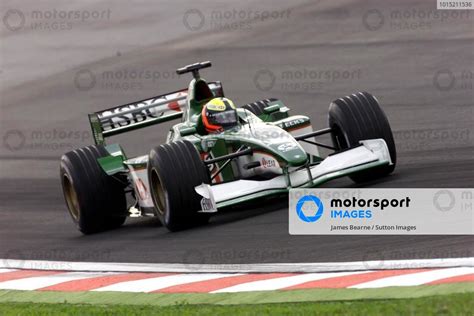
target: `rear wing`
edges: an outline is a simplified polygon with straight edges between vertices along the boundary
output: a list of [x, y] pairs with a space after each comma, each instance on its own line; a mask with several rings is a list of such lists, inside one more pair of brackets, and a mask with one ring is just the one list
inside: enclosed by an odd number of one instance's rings
[[[105, 144], [105, 138], [111, 136], [176, 119], [182, 118], [186, 106], [186, 100], [188, 93], [188, 89], [184, 89], [178, 91], [131, 103], [89, 114], [89, 119], [91, 126], [94, 140], [96, 144]], [[208, 82], [209, 87], [215, 96], [223, 96], [223, 90], [220, 82]]]

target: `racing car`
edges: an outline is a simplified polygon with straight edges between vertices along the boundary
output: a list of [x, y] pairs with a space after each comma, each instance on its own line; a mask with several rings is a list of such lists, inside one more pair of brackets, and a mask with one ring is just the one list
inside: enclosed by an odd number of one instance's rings
[[[89, 119], [95, 144], [65, 153], [60, 161], [60, 178], [67, 207], [74, 222], [82, 233], [89, 234], [120, 227], [127, 217], [157, 217], [168, 230], [175, 231], [207, 223], [211, 215], [223, 208], [249, 201], [284, 194], [292, 188], [309, 188], [346, 175], [357, 183], [374, 180], [390, 174], [396, 166], [396, 149], [390, 125], [376, 98], [368, 92], [358, 92], [333, 101], [329, 106], [327, 127], [314, 131], [309, 117], [304, 115], [289, 115], [290, 110], [279, 98], [264, 99], [237, 107], [227, 105], [221, 81], [206, 82], [200, 75], [200, 70], [212, 66], [210, 61], [194, 63], [176, 70], [179, 75], [191, 73], [193, 77], [188, 88], [89, 114]], [[153, 144], [149, 154], [129, 158], [119, 144], [107, 144], [106, 138], [171, 120], [181, 120], [170, 129], [164, 144]], [[208, 121], [203, 107], [211, 108], [215, 110], [213, 118], [233, 122], [232, 127], [212, 132], [203, 127], [203, 121]], [[330, 133], [331, 144], [316, 141], [317, 137]], [[321, 148], [332, 151], [330, 155], [320, 155]]]

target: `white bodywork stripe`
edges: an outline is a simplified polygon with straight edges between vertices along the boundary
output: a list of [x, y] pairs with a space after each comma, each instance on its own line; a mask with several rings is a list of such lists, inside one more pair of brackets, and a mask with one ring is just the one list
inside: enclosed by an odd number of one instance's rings
[[463, 275], [467, 274], [474, 273], [474, 268], [465, 267], [463, 268], [453, 268], [443, 269], [431, 271], [421, 272], [398, 276], [389, 277], [380, 279], [351, 286], [351, 288], [376, 288], [394, 286], [413, 286], [425, 284], [434, 281], [446, 278]]

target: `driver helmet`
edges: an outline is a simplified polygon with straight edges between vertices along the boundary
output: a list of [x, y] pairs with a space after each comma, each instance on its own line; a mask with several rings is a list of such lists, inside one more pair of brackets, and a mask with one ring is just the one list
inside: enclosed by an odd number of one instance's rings
[[211, 133], [215, 133], [230, 129], [238, 125], [238, 115], [234, 103], [230, 100], [226, 98], [220, 97], [218, 98], [214, 98], [211, 100], [203, 107], [201, 115], [203, 124], [207, 132]]

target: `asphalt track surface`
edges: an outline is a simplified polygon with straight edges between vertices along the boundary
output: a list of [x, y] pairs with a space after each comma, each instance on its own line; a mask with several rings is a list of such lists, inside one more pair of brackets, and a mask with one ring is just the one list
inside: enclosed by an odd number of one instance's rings
[[[232, 8], [218, 1], [193, 2], [155, 1], [135, 3], [111, 1], [82, 1], [68, 7], [60, 2], [2, 1], [1, 49], [0, 168], [0, 258], [60, 260], [71, 261], [222, 263], [287, 262], [321, 262], [456, 257], [473, 257], [474, 237], [468, 236], [290, 236], [288, 232], [286, 199], [278, 199], [251, 205], [216, 215], [207, 226], [177, 233], [169, 233], [154, 219], [128, 220], [121, 229], [90, 236], [82, 236], [74, 227], [66, 211], [58, 179], [59, 157], [63, 152], [92, 143], [86, 113], [185, 87], [190, 78], [173, 75], [175, 68], [197, 61], [212, 60], [214, 67], [201, 73], [209, 80], [222, 80], [227, 96], [239, 104], [269, 97], [279, 97], [296, 113], [309, 115], [315, 128], [326, 127], [327, 108], [331, 100], [361, 90], [367, 90], [377, 96], [390, 120], [397, 144], [398, 164], [393, 175], [365, 186], [377, 188], [472, 187], [474, 183], [473, 75], [474, 69], [474, 23], [473, 12], [441, 18], [435, 14], [435, 1], [247, 1]], [[143, 153], [163, 141], [171, 123], [117, 137], [130, 155]], [[80, 21], [33, 15], [33, 10], [54, 10], [110, 10], [108, 18]], [[254, 16], [241, 18], [237, 13], [241, 10], [284, 12], [276, 17], [262, 21]], [[356, 187], [348, 178], [329, 183], [325, 187]], [[33, 28], [33, 22], [39, 22], [43, 29]], [[153, 74], [132, 75], [145, 70]], [[50, 26], [57, 21], [67, 24]]]

